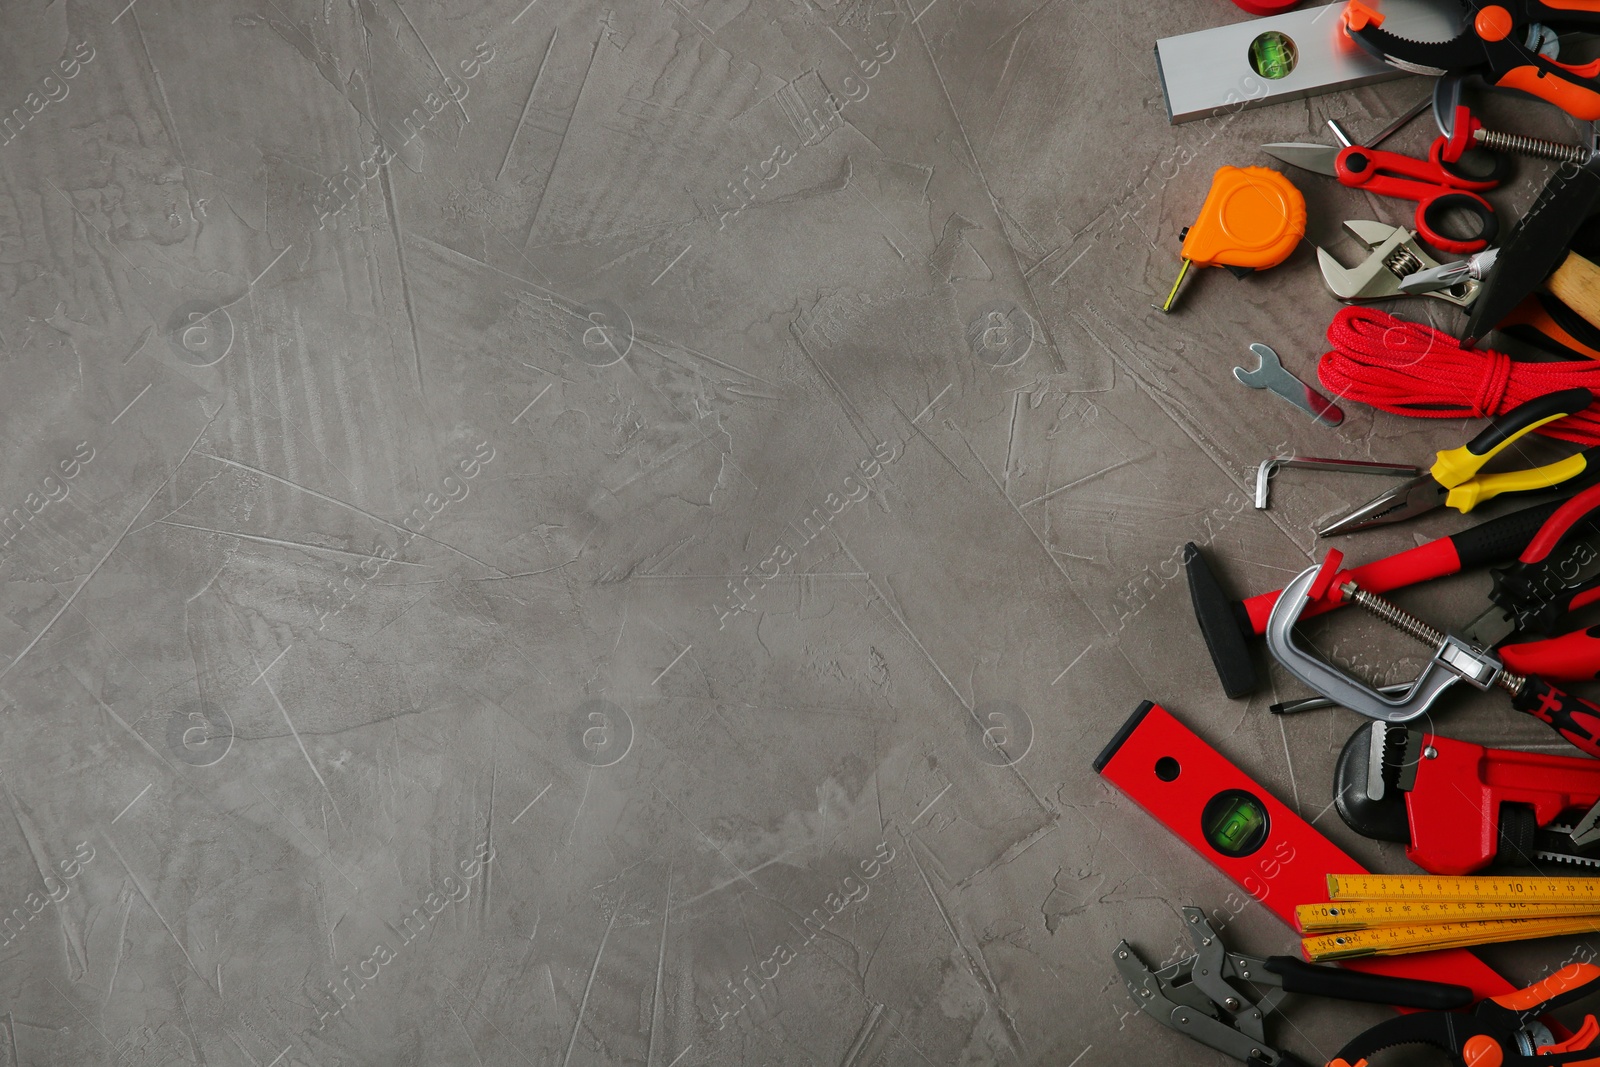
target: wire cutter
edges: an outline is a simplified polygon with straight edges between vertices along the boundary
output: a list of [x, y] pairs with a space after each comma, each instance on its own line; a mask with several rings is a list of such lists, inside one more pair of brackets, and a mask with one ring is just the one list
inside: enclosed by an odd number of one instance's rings
[[1486, 429], [1462, 447], [1439, 452], [1430, 471], [1392, 488], [1361, 507], [1318, 531], [1319, 536], [1331, 536], [1403, 521], [1444, 505], [1466, 513], [1478, 504], [1503, 493], [1531, 491], [1557, 485], [1584, 473], [1600, 456], [1600, 445], [1533, 469], [1479, 475], [1480, 467], [1530, 432], [1546, 424], [1583, 410], [1596, 400], [1593, 393], [1583, 388], [1572, 388], [1534, 398], [1492, 421]]
[[1446, 0], [1464, 14], [1461, 31], [1446, 41], [1424, 42], [1407, 39], [1383, 29], [1384, 15], [1362, 0], [1349, 0], [1342, 17], [1347, 34], [1363, 48], [1391, 65], [1413, 73], [1436, 76], [1478, 74], [1492, 84], [1538, 96], [1582, 120], [1600, 119], [1600, 61], [1568, 65], [1555, 60], [1557, 38], [1563, 33], [1600, 33], [1600, 0], [1555, 0], [1551, 4], [1530, 0]]
[[[1461, 635], [1482, 648], [1500, 646], [1497, 651], [1508, 670], [1566, 681], [1590, 680], [1600, 675], [1600, 627], [1586, 627], [1552, 637], [1560, 620], [1573, 611], [1600, 601], [1600, 485], [1591, 486], [1569, 499], [1542, 526], [1513, 564], [1492, 569], [1491, 606], [1463, 630]], [[1513, 644], [1501, 643], [1518, 634], [1538, 638]]]
[[1425, 1011], [1381, 1022], [1347, 1043], [1327, 1067], [1365, 1067], [1372, 1056], [1385, 1049], [1406, 1045], [1428, 1045], [1450, 1054], [1461, 1067], [1555, 1067], [1596, 1063], [1596, 1051], [1591, 1047], [1600, 1036], [1600, 1023], [1590, 1014], [1575, 1034], [1560, 1043], [1537, 1018], [1553, 1009], [1600, 992], [1600, 967], [1576, 962], [1522, 990], [1482, 1000], [1469, 1012]]
[[[1125, 940], [1114, 951], [1115, 966], [1141, 1010], [1167, 1026], [1252, 1067], [1307, 1067], [1307, 1061], [1266, 1043], [1264, 1020], [1289, 993], [1302, 993], [1434, 1011], [1468, 1006], [1473, 998], [1470, 990], [1463, 986], [1313, 965], [1290, 956], [1253, 957], [1228, 950], [1199, 907], [1181, 909], [1196, 953], [1156, 972], [1149, 969]], [[1260, 987], [1276, 987], [1256, 1002], [1232, 983], [1241, 979]]]
[[[1282, 162], [1337, 178], [1343, 186], [1364, 189], [1375, 194], [1417, 202], [1414, 230], [1428, 243], [1446, 252], [1465, 254], [1485, 249], [1498, 235], [1498, 220], [1493, 207], [1478, 193], [1496, 187], [1506, 168], [1505, 157], [1493, 154], [1493, 168], [1482, 175], [1468, 175], [1443, 159], [1442, 153], [1448, 141], [1442, 137], [1436, 139], [1427, 160], [1354, 144], [1338, 123], [1330, 119], [1329, 124], [1340, 146], [1293, 142], [1266, 144], [1262, 149]], [[1460, 239], [1440, 232], [1448, 213], [1460, 209], [1476, 217], [1477, 233]]]

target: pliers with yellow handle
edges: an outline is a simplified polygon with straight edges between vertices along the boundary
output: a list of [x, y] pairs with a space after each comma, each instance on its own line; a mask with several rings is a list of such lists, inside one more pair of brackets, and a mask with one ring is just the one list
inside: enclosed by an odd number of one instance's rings
[[1464, 446], [1439, 452], [1430, 471], [1392, 488], [1356, 510], [1318, 531], [1319, 536], [1331, 536], [1404, 521], [1444, 505], [1465, 513], [1499, 494], [1540, 490], [1569, 481], [1592, 470], [1600, 471], [1600, 445], [1539, 467], [1479, 475], [1480, 468], [1534, 429], [1586, 409], [1596, 398], [1589, 389], [1573, 388], [1534, 398], [1491, 422], [1487, 428]]

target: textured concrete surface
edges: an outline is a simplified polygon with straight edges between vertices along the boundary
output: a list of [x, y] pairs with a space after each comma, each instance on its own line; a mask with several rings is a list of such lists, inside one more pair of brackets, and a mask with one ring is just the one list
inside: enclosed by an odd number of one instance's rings
[[[7, 8], [0, 37], [0, 311], [4, 621], [0, 626], [1, 1064], [587, 1065], [1227, 1062], [1136, 1015], [1109, 962], [1121, 936], [1156, 961], [1175, 955], [1181, 903], [1223, 910], [1242, 949], [1289, 951], [1288, 931], [1092, 774], [1088, 762], [1140, 699], [1157, 698], [1366, 862], [1402, 869], [1400, 854], [1356, 840], [1327, 811], [1333, 757], [1357, 720], [1341, 711], [1271, 719], [1272, 694], [1225, 700], [1195, 631], [1177, 562], [1183, 541], [1205, 543], [1239, 594], [1272, 589], [1312, 558], [1314, 521], [1371, 496], [1372, 481], [1285, 473], [1267, 513], [1247, 506], [1255, 463], [1278, 450], [1419, 462], [1464, 432], [1356, 410], [1336, 433], [1229, 375], [1258, 339], [1309, 380], [1332, 303], [1305, 246], [1277, 271], [1245, 281], [1200, 270], [1169, 319], [1148, 310], [1176, 273], [1176, 246], [1219, 164], [1263, 163], [1261, 140], [1318, 139], [1327, 116], [1369, 135], [1427, 89], [1418, 79], [1169, 128], [1150, 51], [1154, 38], [1243, 17], [1224, 1], [667, 0], [663, 3], [57, 0]], [[1354, 260], [1338, 220], [1410, 214], [1304, 174], [1314, 239]], [[1314, 1059], [1384, 1011], [1299, 1002], [1281, 1043]], [[1453, 720], [1475, 740], [1558, 746], [1488, 697]], [[1370, 664], [1410, 651], [1358, 622], [1330, 624]], [[1388, 552], [1459, 526], [1444, 517], [1369, 536], [1360, 551]], [[1411, 601], [1462, 619], [1479, 586], [1466, 579]], [[1545, 954], [1495, 957], [1532, 979]]]

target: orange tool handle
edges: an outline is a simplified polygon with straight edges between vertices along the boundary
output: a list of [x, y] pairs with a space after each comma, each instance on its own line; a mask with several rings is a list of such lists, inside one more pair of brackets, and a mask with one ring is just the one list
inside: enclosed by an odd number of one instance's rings
[[1581, 69], [1546, 61], [1557, 71], [1552, 71], [1533, 65], [1516, 66], [1496, 81], [1497, 86], [1518, 90], [1548, 101], [1576, 118], [1592, 121], [1600, 118], [1600, 91], [1568, 79], [1561, 74], [1569, 73], [1578, 77], [1593, 78], [1596, 72], [1592, 70], [1597, 64], [1585, 64]]

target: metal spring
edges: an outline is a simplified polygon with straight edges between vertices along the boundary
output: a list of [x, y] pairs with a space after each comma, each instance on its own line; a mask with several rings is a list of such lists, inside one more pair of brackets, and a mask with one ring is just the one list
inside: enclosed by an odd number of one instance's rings
[[1384, 262], [1385, 267], [1391, 271], [1396, 277], [1402, 278], [1423, 269], [1423, 264], [1415, 254], [1405, 247], [1401, 247], [1394, 250]]
[[1474, 133], [1475, 141], [1480, 147], [1518, 154], [1577, 164], [1586, 162], [1590, 154], [1588, 147], [1566, 144], [1500, 131], [1480, 129]]
[[[1426, 645], [1436, 647], [1443, 645], [1447, 635], [1383, 598], [1360, 589], [1352, 582], [1340, 587], [1345, 598], [1358, 604], [1372, 614]], [[1520, 695], [1528, 677], [1501, 669], [1494, 679], [1493, 684], [1514, 696]]]
[[1355, 587], [1352, 583], [1344, 588], [1347, 597], [1387, 623], [1426, 645], [1437, 646], [1444, 642], [1445, 634], [1425, 623], [1383, 598]]

